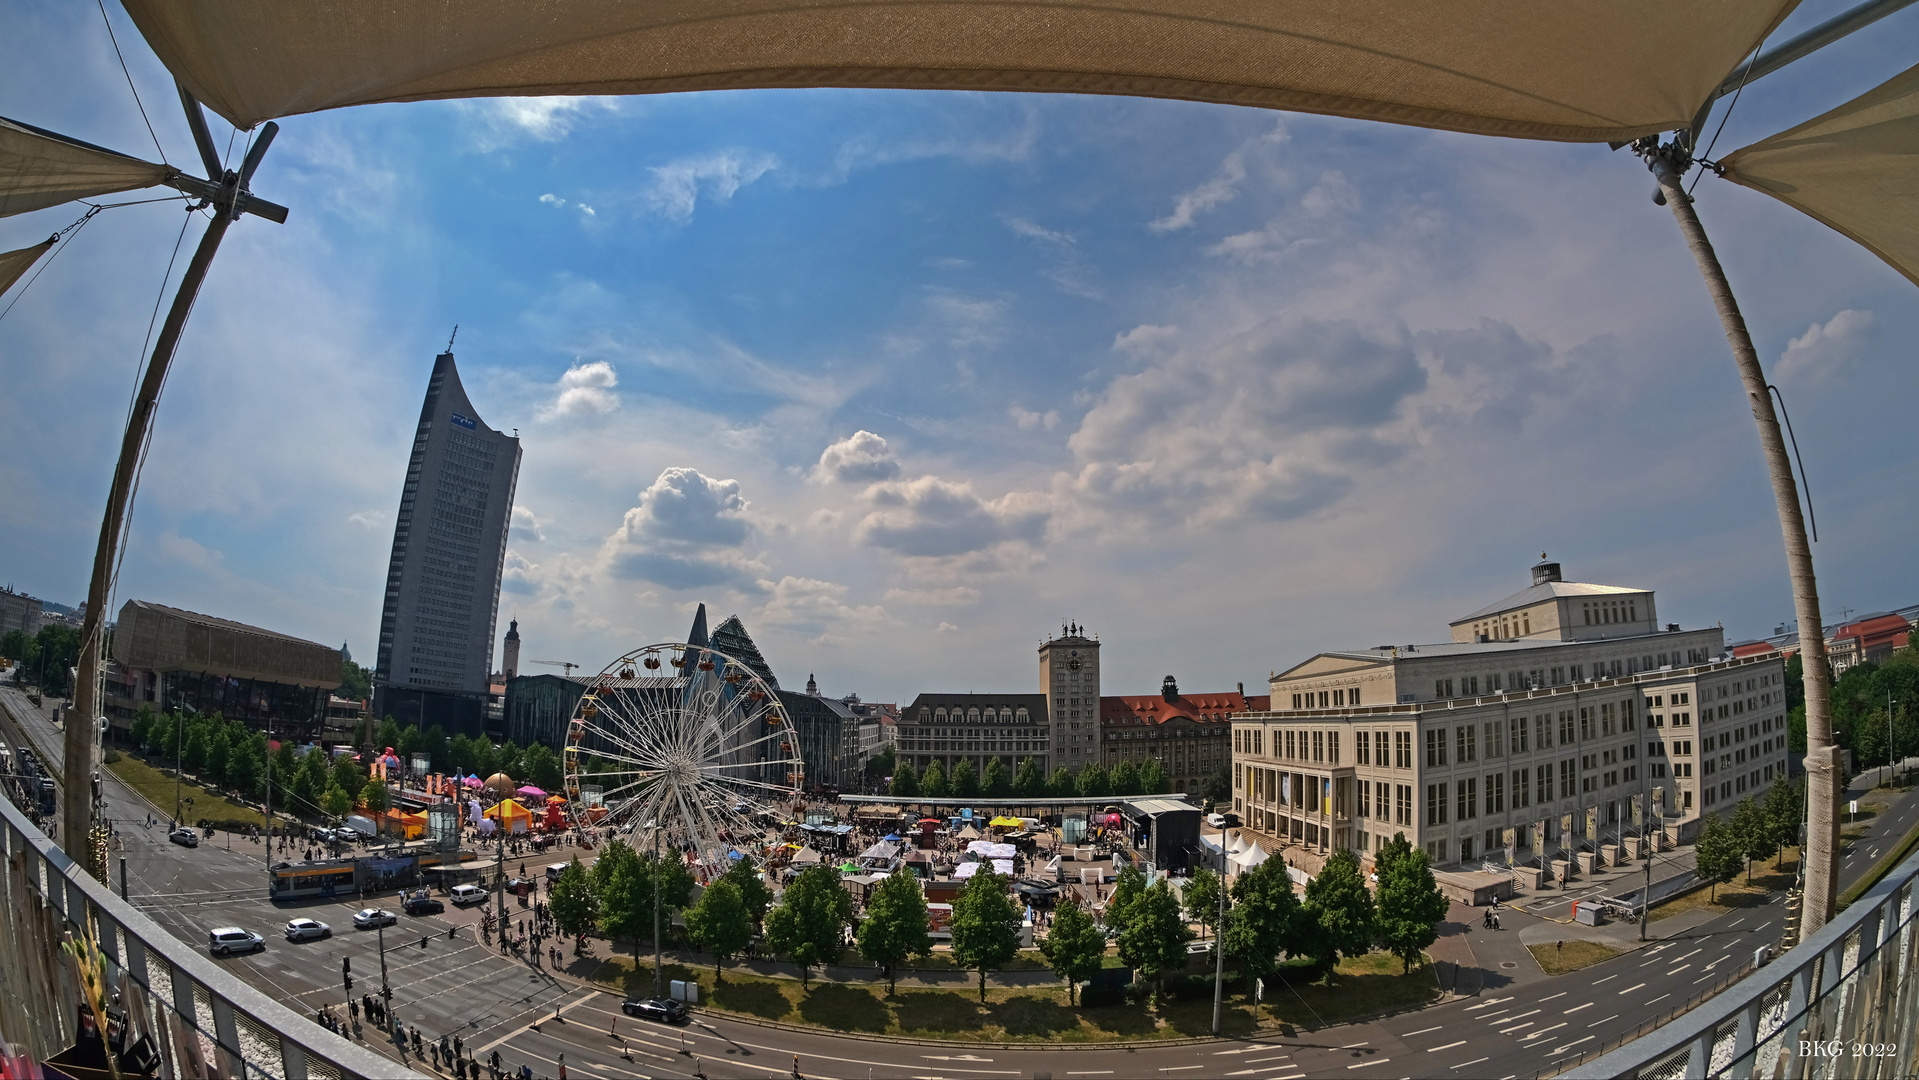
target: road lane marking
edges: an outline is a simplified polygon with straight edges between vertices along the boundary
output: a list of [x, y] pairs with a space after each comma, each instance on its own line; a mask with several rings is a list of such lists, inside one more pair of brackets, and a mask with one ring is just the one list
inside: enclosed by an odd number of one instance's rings
[[1712, 976], [1710, 972], [1709, 972], [1700, 978], [1693, 981], [1692, 985], [1696, 985], [1699, 983], [1711, 978]]
[[1506, 1017], [1500, 1023], [1509, 1023], [1512, 1021], [1523, 1019], [1525, 1017], [1535, 1015], [1543, 1010], [1538, 1009], [1534, 1009], [1526, 1012]]
[[1590, 1035], [1583, 1038], [1556, 1048], [1551, 1053], [1558, 1055], [1570, 1051], [1572, 1047], [1579, 1045], [1579, 1044], [1597, 1038]]
[[1432, 1053], [1450, 1049], [1465, 1045], [1466, 1041], [1462, 1039], [1452, 1043], [1437, 1047], [1429, 1048], [1426, 1052]]
[[1064, 1075], [1111, 1075], [1114, 1070], [1098, 1070], [1096, 1071], [1069, 1071]]
[[1369, 1045], [1369, 1041], [1362, 1041], [1335, 1048], [1342, 1050], [1359, 1048]]
[[1401, 1038], [1408, 1038], [1440, 1030], [1443, 1026], [1442, 1024], [1406, 1034]]
[[1564, 1022], [1545, 1028], [1539, 1030], [1526, 1037], [1525, 1041], [1531, 1041], [1559, 1028], [1569, 1026]]
[[1737, 927], [1741, 923], [1745, 921], [1745, 917], [1741, 917], [1728, 924], [1727, 928], [1730, 929]]
[[1449, 1067], [1455, 1071], [1462, 1068], [1489, 1060], [1488, 1056], [1479, 1058]]
[[990, 1063], [995, 1059], [979, 1057], [969, 1054], [955, 1056], [945, 1055], [920, 1055], [925, 1059], [930, 1060]]
[[1619, 1014], [1614, 1014], [1614, 1015], [1588, 1024], [1588, 1028], [1590, 1029], [1618, 1018]]
[[1499, 1032], [1501, 1034], [1507, 1034], [1533, 1026], [1537, 1022], [1529, 1021], [1528, 1022], [1504, 1029]]
[[1614, 975], [1610, 975], [1604, 978], [1595, 981], [1592, 985], [1596, 986], [1604, 983], [1614, 978], [1618, 977], [1616, 973]]
[[1694, 949], [1690, 952], [1671, 959], [1675, 962], [1685, 960], [1704, 951], [1703, 947]]
[[1464, 1011], [1470, 1012], [1504, 1002], [1514, 1000], [1513, 997], [1509, 997], [1497, 998], [1489, 1000], [1475, 1006], [1467, 1007]]
[[1263, 1073], [1269, 1073], [1298, 1068], [1300, 1066], [1290, 1065], [1268, 1066], [1258, 1068], [1248, 1069], [1226, 1074], [1228, 1077], [1250, 1076]]
[[1244, 1063], [1249, 1064], [1255, 1064], [1277, 1060], [1288, 1060], [1291, 1056], [1282, 1054], [1258, 1059], [1249, 1059]]
[[1189, 1070], [1202, 1068], [1202, 1065], [1186, 1065], [1188, 1066], [1166, 1067], [1162, 1067], [1157, 1071], [1164, 1073]]
[[1639, 989], [1643, 988], [1648, 984], [1641, 983], [1616, 993], [1620, 996], [1623, 996], [1631, 993]]
[[1346, 1066], [1350, 1070], [1368, 1067], [1389, 1062], [1391, 1058], [1382, 1058], [1371, 1061]]
[[1588, 1002], [1564, 1011], [1563, 1015], [1570, 1015], [1581, 1010], [1592, 1007], [1594, 1003]]
[[1675, 976], [1681, 972], [1692, 967], [1690, 964], [1686, 964], [1672, 970], [1667, 973], [1667, 977], [1671, 977]]

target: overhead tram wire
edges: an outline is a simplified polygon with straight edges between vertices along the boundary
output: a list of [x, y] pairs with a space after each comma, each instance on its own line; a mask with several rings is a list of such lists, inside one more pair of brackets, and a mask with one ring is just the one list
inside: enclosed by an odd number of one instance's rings
[[124, 59], [104, 6], [104, 0], [96, 0], [112, 45], [130, 90], [150, 136], [164, 164], [171, 165], [149, 119]]

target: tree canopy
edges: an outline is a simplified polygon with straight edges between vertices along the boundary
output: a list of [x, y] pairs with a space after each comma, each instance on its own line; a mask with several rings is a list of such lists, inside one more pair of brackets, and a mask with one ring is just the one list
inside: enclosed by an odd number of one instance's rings
[[1015, 795], [1024, 798], [1034, 798], [1043, 797], [1046, 792], [1045, 777], [1034, 757], [1027, 757], [1021, 763], [1014, 778], [1013, 787]]
[[1745, 845], [1733, 827], [1716, 814], [1704, 816], [1694, 847], [1696, 872], [1711, 883], [1710, 899], [1716, 899], [1716, 885], [1732, 879], [1745, 864]]
[[1281, 957], [1294, 950], [1301, 907], [1283, 862], [1274, 857], [1239, 875], [1231, 887], [1232, 905], [1220, 933], [1220, 945], [1250, 978], [1270, 978], [1278, 966]]
[[1163, 795], [1171, 792], [1171, 783], [1162, 763], [1156, 758], [1147, 760], [1141, 769], [1141, 783], [1144, 793], [1150, 795]]
[[723, 877], [707, 887], [697, 903], [685, 911], [685, 919], [689, 938], [715, 955], [716, 982], [723, 981], [723, 961], [743, 951], [752, 939], [754, 931], [753, 921], [736, 884]]
[[900, 762], [893, 772], [889, 793], [896, 797], [909, 799], [920, 795], [920, 787], [918, 773], [910, 762]]
[[1201, 868], [1194, 872], [1184, 890], [1183, 899], [1188, 920], [1200, 924], [1203, 930], [1216, 929], [1219, 922], [1222, 882], [1220, 875], [1208, 868]]
[[1126, 907], [1118, 947], [1120, 959], [1155, 984], [1155, 993], [1162, 991], [1164, 973], [1185, 963], [1185, 943], [1193, 937], [1182, 916], [1180, 903], [1165, 879], [1140, 892]]
[[549, 890], [547, 904], [556, 925], [563, 934], [575, 937], [584, 933], [593, 926], [598, 914], [598, 904], [590, 876], [576, 855], [562, 871]]
[[984, 1003], [987, 972], [1002, 968], [1018, 954], [1022, 917], [1008, 896], [1006, 879], [992, 872], [980, 872], [970, 878], [955, 903], [950, 925], [954, 960], [959, 966], [979, 972], [979, 997]]
[[1403, 835], [1397, 835], [1379, 849], [1375, 857], [1375, 871], [1379, 879], [1375, 900], [1378, 935], [1389, 951], [1403, 960], [1403, 971], [1408, 971], [1424, 950], [1436, 940], [1438, 927], [1450, 906], [1434, 879], [1426, 851], [1410, 845]]
[[767, 945], [801, 968], [803, 988], [809, 985], [811, 967], [836, 962], [844, 937], [844, 931], [852, 915], [852, 899], [841, 886], [838, 870], [822, 865], [804, 870], [786, 889], [778, 906], [771, 909], [765, 918]]
[[857, 933], [857, 945], [862, 956], [883, 970], [890, 995], [895, 991], [895, 966], [912, 957], [929, 955], [933, 948], [925, 899], [916, 875], [903, 867], [888, 877], [873, 890], [867, 902], [866, 916]]
[[1096, 974], [1101, 968], [1107, 944], [1104, 931], [1084, 908], [1074, 900], [1066, 899], [1055, 909], [1048, 934], [1040, 943], [1040, 948], [1055, 974], [1067, 982], [1069, 991], [1069, 1006], [1074, 1004], [1076, 986]]
[[1367, 888], [1357, 856], [1350, 850], [1342, 849], [1333, 853], [1319, 873], [1306, 886], [1302, 914], [1303, 921], [1301, 939], [1306, 951], [1323, 971], [1331, 971], [1341, 958], [1363, 955], [1371, 950], [1376, 934], [1374, 897]]

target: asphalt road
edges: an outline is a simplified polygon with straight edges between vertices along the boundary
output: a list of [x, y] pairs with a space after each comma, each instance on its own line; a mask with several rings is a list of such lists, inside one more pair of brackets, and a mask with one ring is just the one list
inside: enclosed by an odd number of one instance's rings
[[[401, 921], [383, 934], [395, 1015], [430, 1039], [454, 1033], [484, 1060], [497, 1048], [508, 1070], [527, 1063], [537, 1076], [555, 1076], [563, 1053], [569, 1077], [791, 1077], [796, 1066], [807, 1077], [987, 1079], [997, 1077], [1223, 1077], [1286, 1080], [1302, 1077], [1513, 1077], [1553, 1072], [1620, 1040], [1750, 964], [1756, 947], [1777, 942], [1785, 908], [1779, 902], [1726, 915], [1665, 938], [1657, 921], [1649, 928], [1656, 944], [1566, 976], [1546, 977], [1523, 954], [1514, 925], [1496, 933], [1471, 922], [1468, 939], [1487, 974], [1480, 994], [1378, 1021], [1280, 1033], [1254, 1040], [1224, 1040], [1135, 1050], [889, 1042], [767, 1027], [700, 1011], [684, 1031], [622, 1017], [618, 999], [479, 944], [478, 908]], [[277, 905], [265, 897], [262, 844], [223, 834], [193, 850], [169, 844], [162, 825], [144, 826], [149, 808], [108, 773], [105, 802], [124, 842], [129, 898], [180, 939], [203, 948], [210, 927], [239, 924], [269, 938], [263, 952], [221, 961], [258, 989], [310, 1014], [324, 1004], [342, 1008], [341, 959], [351, 959], [355, 998], [380, 986], [380, 934], [351, 928], [356, 900]], [[1875, 821], [1842, 867], [1842, 881], [1855, 881], [1919, 816], [1919, 799], [1907, 798]], [[0, 687], [0, 696], [57, 762], [58, 732], [16, 692]], [[301, 915], [331, 924], [330, 939], [297, 944], [285, 941], [279, 927]], [[398, 1058], [391, 1041], [366, 1028], [367, 1046]]]

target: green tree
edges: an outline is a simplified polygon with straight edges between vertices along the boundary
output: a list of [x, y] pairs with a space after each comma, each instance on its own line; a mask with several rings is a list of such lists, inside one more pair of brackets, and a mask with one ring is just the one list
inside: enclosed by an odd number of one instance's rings
[[992, 798], [1006, 798], [1012, 796], [1012, 774], [1002, 759], [996, 757], [989, 761], [983, 776], [982, 785], [985, 795]]
[[[148, 737], [157, 719], [157, 715], [150, 705], [142, 704], [129, 728], [129, 738], [135, 746], [144, 747], [148, 744]], [[10, 633], [19, 633], [18, 630]]]
[[1741, 854], [1747, 876], [1747, 884], [1751, 885], [1752, 863], [1764, 858], [1774, 850], [1772, 824], [1768, 821], [1764, 808], [1749, 794], [1740, 800], [1733, 813], [1732, 830], [1739, 840]]
[[593, 886], [593, 880], [576, 855], [561, 872], [549, 890], [547, 904], [557, 928], [567, 936], [577, 938], [593, 926], [598, 916], [598, 901]]
[[1054, 913], [1048, 934], [1040, 943], [1040, 949], [1056, 975], [1067, 981], [1069, 992], [1069, 1007], [1074, 1005], [1077, 984], [1093, 977], [1101, 968], [1107, 944], [1105, 933], [1082, 906], [1073, 899], [1062, 901]]
[[1403, 835], [1397, 835], [1376, 853], [1375, 869], [1379, 882], [1375, 897], [1377, 934], [1389, 952], [1401, 958], [1405, 972], [1436, 939], [1438, 926], [1449, 909], [1449, 902], [1439, 890], [1425, 850], [1411, 846]]
[[1016, 773], [1013, 784], [1015, 796], [1022, 798], [1037, 798], [1044, 797], [1046, 790], [1045, 777], [1034, 757], [1027, 757], [1021, 763]]
[[1146, 888], [1146, 877], [1135, 865], [1129, 863], [1119, 868], [1113, 890], [1107, 900], [1104, 912], [1104, 921], [1109, 928], [1122, 929], [1126, 924], [1128, 908]]
[[421, 740], [419, 751], [428, 757], [430, 770], [444, 771], [447, 767], [449, 741], [441, 725], [435, 724], [426, 729]]
[[715, 955], [716, 982], [723, 982], [723, 962], [743, 951], [752, 940], [754, 929], [753, 921], [737, 887], [730, 881], [723, 877], [709, 885], [696, 904], [686, 910], [685, 917], [689, 938]]
[[209, 746], [205, 724], [196, 719], [187, 730], [182, 757], [182, 765], [187, 772], [197, 775], [202, 775], [206, 765]]
[[348, 658], [344, 658], [342, 665], [342, 683], [333, 693], [344, 699], [363, 702], [372, 696], [371, 671]]
[[780, 905], [771, 909], [765, 919], [767, 944], [801, 968], [803, 989], [809, 986], [811, 967], [837, 962], [846, 926], [852, 918], [851, 897], [841, 886], [838, 872], [829, 866], [820, 865], [804, 870], [785, 890]]
[[521, 757], [521, 767], [525, 773], [524, 783], [528, 783], [552, 793], [558, 791], [565, 783], [560, 761], [553, 752], [543, 744], [536, 743], [527, 747]]
[[243, 742], [235, 745], [229, 762], [227, 783], [248, 797], [257, 797], [262, 793], [267, 745], [264, 734], [253, 733]]
[[909, 799], [917, 797], [920, 793], [919, 777], [913, 765], [909, 762], [901, 762], [894, 770], [888, 794], [901, 799]]
[[888, 745], [881, 752], [870, 757], [865, 764], [864, 771], [868, 776], [877, 778], [893, 775], [897, 764], [897, 758], [894, 748]]
[[400, 729], [398, 741], [394, 744], [397, 754], [406, 766], [411, 769], [411, 757], [420, 751], [424, 740], [424, 734], [418, 726], [409, 723]]
[[862, 956], [883, 970], [887, 981], [889, 997], [895, 992], [895, 966], [914, 956], [928, 956], [933, 950], [925, 899], [916, 875], [903, 867], [888, 877], [874, 889], [868, 900], [865, 919], [858, 930], [857, 945]]
[[319, 801], [320, 809], [330, 817], [336, 818], [344, 816], [353, 806], [350, 798], [343, 789], [336, 785], [330, 787], [324, 792]]
[[1332, 854], [1320, 872], [1306, 887], [1302, 913], [1304, 919], [1302, 941], [1321, 969], [1330, 974], [1341, 957], [1360, 957], [1370, 951], [1374, 942], [1376, 926], [1374, 900], [1365, 883], [1357, 856], [1351, 850], [1341, 849]]
[[270, 776], [275, 800], [284, 807], [289, 805], [293, 783], [298, 773], [299, 761], [290, 740], [286, 740], [272, 753], [270, 763]]
[[1124, 923], [1118, 942], [1120, 960], [1155, 984], [1155, 997], [1163, 993], [1163, 976], [1167, 971], [1184, 964], [1186, 944], [1193, 936], [1182, 915], [1180, 904], [1166, 880], [1162, 878], [1137, 896], [1126, 906]]
[[494, 772], [503, 773], [510, 777], [523, 780], [525, 773], [522, 760], [524, 751], [509, 739], [497, 748], [494, 758]]
[[1710, 899], [1716, 899], [1716, 885], [1736, 876], [1745, 861], [1743, 841], [1735, 830], [1718, 815], [1704, 816], [1694, 847], [1696, 872], [1711, 883]]
[[389, 715], [382, 720], [377, 727], [375, 735], [376, 750], [383, 750], [387, 748], [393, 748], [397, 750], [401, 735], [401, 728], [396, 719]]
[[448, 761], [451, 771], [462, 776], [472, 773], [476, 762], [476, 753], [475, 740], [484, 745], [485, 739], [470, 739], [464, 732], [451, 737], [448, 746]]
[[175, 738], [178, 731], [178, 718], [171, 712], [163, 712], [156, 715], [147, 732], [144, 745], [149, 752], [157, 754], [163, 761], [171, 762], [175, 759], [176, 751]]
[[359, 792], [361, 803], [373, 815], [377, 817], [391, 807], [391, 798], [388, 786], [385, 782], [375, 779], [369, 779]]
[[1183, 901], [1189, 921], [1198, 923], [1204, 931], [1216, 928], [1220, 917], [1221, 892], [1223, 885], [1220, 875], [1207, 868], [1202, 868], [1195, 871], [1184, 889]]
[[954, 767], [948, 782], [948, 787], [952, 797], [969, 799], [978, 797], [980, 793], [980, 780], [971, 758], [961, 757]]
[[1231, 778], [1230, 765], [1221, 765], [1206, 777], [1202, 785], [1201, 795], [1203, 799], [1214, 804], [1223, 806], [1231, 796]]
[[1001, 969], [1018, 955], [1023, 917], [1009, 898], [1006, 879], [992, 872], [980, 872], [970, 878], [955, 901], [950, 925], [954, 962], [961, 967], [978, 971], [980, 1001], [985, 1002], [987, 972]]
[[1077, 781], [1072, 772], [1064, 766], [1058, 766], [1047, 781], [1046, 796], [1056, 798], [1068, 798], [1077, 794]]
[[1802, 794], [1798, 784], [1782, 779], [1774, 782], [1768, 791], [1764, 803], [1764, 816], [1769, 839], [1775, 853], [1775, 868], [1779, 865], [1785, 847], [1797, 842], [1803, 809]]
[[330, 770], [330, 778], [333, 785], [342, 789], [353, 800], [357, 802], [361, 789], [366, 785], [368, 778], [366, 767], [362, 765], [351, 755], [343, 755], [334, 761]]
[[1112, 788], [1110, 778], [1105, 767], [1096, 760], [1086, 764], [1079, 773], [1076, 784], [1077, 794], [1084, 798], [1102, 798], [1112, 795]]
[[1277, 969], [1281, 958], [1295, 947], [1300, 906], [1283, 862], [1277, 858], [1271, 858], [1238, 876], [1230, 889], [1233, 902], [1220, 933], [1219, 944], [1249, 978], [1269, 979]]
[[654, 931], [652, 882], [639, 854], [622, 840], [615, 839], [606, 844], [591, 871], [592, 891], [598, 899], [598, 920], [600, 931], [612, 941], [629, 940], [633, 942], [636, 965], [641, 940], [652, 938]]
[[1141, 785], [1146, 795], [1163, 795], [1171, 792], [1171, 783], [1162, 763], [1157, 758], [1147, 759], [1141, 770]]
[[1110, 782], [1113, 795], [1123, 797], [1139, 796], [1143, 794], [1139, 772], [1130, 761], [1122, 761], [1110, 772]]
[[723, 876], [723, 880], [731, 882], [739, 893], [752, 921], [756, 926], [761, 923], [773, 899], [773, 893], [764, 880], [761, 871], [748, 860], [735, 861]]
[[921, 797], [934, 800], [943, 799], [948, 795], [948, 786], [945, 772], [940, 761], [936, 759], [930, 763], [919, 781], [919, 786]]
[[224, 724], [211, 724], [208, 731], [204, 764], [204, 775], [216, 784], [223, 785], [227, 782], [228, 766], [232, 748], [229, 732]]

